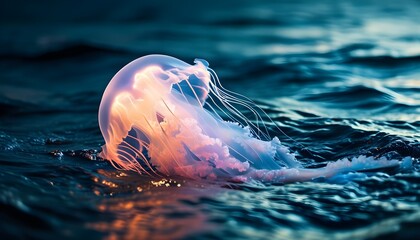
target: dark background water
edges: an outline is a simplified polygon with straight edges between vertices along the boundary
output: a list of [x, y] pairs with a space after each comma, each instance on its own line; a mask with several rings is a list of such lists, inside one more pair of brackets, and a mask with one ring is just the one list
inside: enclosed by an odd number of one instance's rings
[[[418, 239], [420, 235], [420, 179], [418, 159], [420, 155], [420, 27], [419, 22], [420, 2], [415, 0], [321, 1], [116, 1], [29, 1], [18, 0], [0, 2], [0, 239], [55, 239], [60, 238], [125, 239], [381, 239], [385, 237], [403, 239]], [[354, 174], [348, 179], [275, 185], [200, 182], [182, 179], [158, 179], [116, 170], [106, 162], [94, 160], [94, 150], [99, 150], [103, 142], [97, 121], [97, 111], [102, 93], [112, 76], [129, 61], [150, 53], [168, 54], [190, 63], [197, 57], [206, 59], [217, 73], [225, 87], [255, 99], [294, 141], [280, 133], [276, 133], [307, 167], [315, 167], [340, 158], [362, 155], [386, 156], [398, 159], [410, 155], [413, 159], [413, 169]]]

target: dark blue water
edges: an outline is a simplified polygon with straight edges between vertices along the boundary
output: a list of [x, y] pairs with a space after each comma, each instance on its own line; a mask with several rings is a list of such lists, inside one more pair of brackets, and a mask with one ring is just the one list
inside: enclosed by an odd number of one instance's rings
[[[386, 1], [232, 1], [204, 2], [175, 1], [146, 3], [139, 1], [128, 2], [107, 0], [96, 3], [50, 2], [40, 3], [24, 1], [1, 3], [0, 18], [0, 239], [245, 239], [420, 239], [420, 170], [420, 29], [419, 22], [420, 2], [415, 0]], [[285, 184], [268, 184], [195, 181], [177, 178], [162, 180], [114, 169], [109, 163], [95, 159], [95, 152], [104, 143], [97, 122], [97, 112], [102, 93], [112, 76], [127, 63], [136, 58], [151, 53], [167, 54], [191, 63], [197, 57], [206, 59], [217, 73], [225, 87], [254, 99], [293, 140], [279, 132], [275, 133], [307, 167], [317, 167], [340, 158], [363, 155], [382, 156], [399, 159], [410, 155], [413, 159], [413, 168], [404, 170], [390, 169], [367, 173], [354, 173], [352, 179]]]

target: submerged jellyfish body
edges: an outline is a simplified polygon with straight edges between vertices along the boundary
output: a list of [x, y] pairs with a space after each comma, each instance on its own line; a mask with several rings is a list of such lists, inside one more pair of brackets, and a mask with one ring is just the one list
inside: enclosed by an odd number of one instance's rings
[[[148, 55], [135, 60], [124, 67], [115, 75], [105, 90], [99, 109], [99, 120], [100, 128], [106, 143], [100, 156], [110, 160], [115, 167], [150, 174], [171, 176], [176, 175], [194, 178], [204, 178], [208, 179], [227, 178], [254, 179], [264, 181], [286, 182], [308, 180], [319, 177], [329, 177], [339, 173], [398, 165], [398, 161], [392, 160], [367, 158], [362, 156], [351, 160], [345, 159], [330, 163], [326, 167], [315, 169], [304, 169], [286, 147], [282, 145], [277, 137], [271, 138], [260, 114], [265, 114], [251, 100], [223, 88], [214, 72], [205, 60], [196, 59], [193, 66], [173, 57], [162, 55]], [[236, 106], [244, 108], [256, 118], [252, 121], [248, 120]]]

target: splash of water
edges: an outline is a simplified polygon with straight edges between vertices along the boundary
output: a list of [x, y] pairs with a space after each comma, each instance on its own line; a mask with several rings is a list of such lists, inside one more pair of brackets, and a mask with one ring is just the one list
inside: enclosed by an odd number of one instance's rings
[[[135, 60], [124, 67], [114, 76], [104, 92], [99, 111], [100, 128], [106, 143], [100, 156], [109, 160], [117, 168], [132, 170], [142, 173], [171, 176], [176, 175], [194, 178], [234, 178], [242, 180], [256, 179], [261, 181], [282, 182], [302, 181], [322, 177], [328, 177], [347, 172], [396, 166], [400, 164], [397, 160], [378, 159], [362, 156], [351, 159], [343, 159], [318, 169], [305, 169], [296, 159], [287, 147], [283, 146], [277, 137], [271, 137], [264, 122], [268, 116], [248, 98], [223, 88], [217, 76], [205, 60], [196, 59], [195, 64], [191, 65], [170, 56], [158, 55], [148, 55]], [[252, 121], [244, 116], [240, 109], [245, 109], [255, 117]]]

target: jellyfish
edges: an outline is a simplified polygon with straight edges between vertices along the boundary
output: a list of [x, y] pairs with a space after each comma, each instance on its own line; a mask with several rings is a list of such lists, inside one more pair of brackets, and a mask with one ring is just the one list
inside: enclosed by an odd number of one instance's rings
[[[196, 58], [193, 65], [167, 55], [147, 55], [131, 62], [118, 71], [106, 88], [99, 107], [99, 124], [105, 143], [100, 154], [102, 158], [109, 160], [115, 168], [135, 171], [139, 173], [160, 176], [180, 176], [196, 179], [238, 179], [242, 181], [253, 180], [276, 182], [285, 182], [304, 181], [322, 177], [328, 177], [347, 172], [396, 166], [400, 161], [361, 156], [350, 159], [343, 159], [329, 163], [325, 167], [310, 169], [303, 167], [290, 150], [280, 142], [279, 137], [271, 137], [267, 121], [268, 115], [250, 99], [237, 93], [225, 89], [214, 71], [209, 66], [209, 62]], [[249, 114], [252, 118], [245, 117], [244, 110]], [[276, 127], [272, 120], [268, 122]]]

